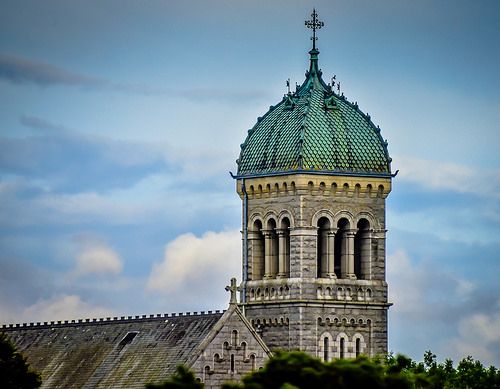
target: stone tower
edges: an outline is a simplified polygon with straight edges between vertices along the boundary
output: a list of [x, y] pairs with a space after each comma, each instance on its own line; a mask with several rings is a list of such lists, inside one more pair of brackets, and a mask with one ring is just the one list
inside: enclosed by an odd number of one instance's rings
[[315, 44], [315, 30], [323, 25], [313, 11], [313, 49], [309, 51], [310, 65], [304, 82], [293, 92], [289, 92], [249, 130], [238, 160], [237, 189], [243, 204], [243, 281], [241, 287], [241, 305], [245, 314], [271, 350], [302, 350], [326, 360], [336, 357], [353, 357], [359, 354], [373, 355], [387, 351], [387, 312], [390, 305], [387, 296], [385, 238], [385, 200], [391, 189], [392, 177], [387, 145], [369, 116], [335, 90], [335, 85], [325, 83], [318, 65], [318, 51]]

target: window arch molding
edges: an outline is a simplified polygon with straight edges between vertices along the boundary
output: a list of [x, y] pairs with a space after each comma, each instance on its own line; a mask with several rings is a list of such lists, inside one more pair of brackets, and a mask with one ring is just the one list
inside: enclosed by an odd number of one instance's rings
[[253, 227], [256, 221], [260, 221], [260, 222], [263, 226], [265, 225], [264, 220], [264, 219], [261, 214], [262, 213], [256, 212], [252, 214], [251, 214], [248, 219], [248, 226], [249, 230], [253, 231]]
[[370, 229], [378, 229], [379, 225], [378, 220], [376, 220], [372, 213], [367, 211], [362, 211], [358, 213], [357, 213], [354, 219], [354, 224], [352, 225], [357, 226], [360, 221], [364, 219], [368, 221], [370, 226]]
[[349, 338], [346, 333], [342, 332], [337, 335], [337, 336], [334, 343], [336, 350], [334, 354], [336, 358], [344, 358], [348, 357], [348, 349], [350, 345], [349, 340]]
[[333, 213], [329, 210], [325, 209], [321, 209], [314, 214], [312, 218], [312, 226], [317, 226], [318, 223], [321, 218], [327, 218], [329, 221], [331, 226], [335, 225], [334, 224], [334, 218], [335, 220]]
[[[353, 356], [357, 357], [358, 356], [365, 353], [367, 345], [362, 334], [358, 333], [355, 333], [352, 338], [353, 350]], [[359, 345], [359, 350], [358, 348]]]
[[339, 221], [342, 219], [346, 219], [349, 223], [350, 226], [355, 226], [355, 219], [354, 215], [351, 211], [347, 210], [343, 210], [339, 211], [334, 214], [333, 223], [332, 225], [337, 226]]
[[278, 222], [278, 218], [275, 212], [273, 211], [269, 211], [264, 215], [263, 220], [263, 227], [264, 225], [266, 229], [272, 219], [273, 222], [274, 220], [274, 224], [277, 226], [279, 225]]
[[[334, 356], [335, 355], [333, 351], [334, 347], [334, 339], [330, 332], [326, 331], [319, 336], [318, 341], [318, 357], [322, 359], [324, 361], [330, 361]], [[325, 349], [325, 345], [327, 345], [328, 349], [326, 351]], [[327, 339], [327, 341], [324, 340]]]
[[280, 226], [281, 226], [284, 219], [287, 218], [290, 224], [290, 227], [292, 227], [295, 225], [293, 216], [292, 216], [290, 212], [286, 210], [282, 210], [278, 215], [277, 220], [277, 225]]

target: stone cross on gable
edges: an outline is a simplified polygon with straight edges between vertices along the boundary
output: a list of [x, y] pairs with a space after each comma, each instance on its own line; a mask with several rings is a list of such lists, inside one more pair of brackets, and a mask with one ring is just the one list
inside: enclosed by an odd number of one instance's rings
[[230, 300], [230, 304], [237, 304], [237, 298], [236, 296], [237, 292], [241, 290], [236, 284], [236, 278], [231, 278], [231, 285], [225, 287], [225, 290], [230, 292], [231, 294]]

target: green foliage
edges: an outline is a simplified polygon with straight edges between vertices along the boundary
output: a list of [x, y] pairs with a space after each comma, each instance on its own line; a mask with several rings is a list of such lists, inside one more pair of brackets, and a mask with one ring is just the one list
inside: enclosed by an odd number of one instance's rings
[[205, 387], [201, 382], [197, 381], [193, 373], [189, 369], [182, 365], [179, 365], [174, 373], [171, 378], [159, 384], [147, 384], [145, 389], [202, 389]]
[[41, 379], [39, 374], [30, 370], [29, 365], [26, 360], [15, 348], [4, 333], [0, 333], [0, 387], [4, 389], [28, 389], [41, 387]]
[[442, 363], [438, 363], [434, 354], [429, 351], [425, 353], [423, 362], [416, 362], [406, 356], [389, 354], [386, 358], [369, 358], [362, 356], [355, 359], [337, 359], [327, 363], [301, 352], [280, 352], [268, 361], [264, 368], [247, 375], [240, 384], [230, 383], [224, 385], [223, 389], [272, 389], [329, 388], [342, 389], [362, 387], [377, 389], [427, 389], [485, 389], [500, 388], [500, 371], [493, 367], [485, 368], [480, 362], [468, 357], [462, 360], [455, 369], [451, 360], [447, 359]]

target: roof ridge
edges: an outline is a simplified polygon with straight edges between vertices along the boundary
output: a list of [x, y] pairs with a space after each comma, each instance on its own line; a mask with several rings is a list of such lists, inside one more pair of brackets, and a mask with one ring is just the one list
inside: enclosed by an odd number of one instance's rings
[[106, 324], [120, 322], [126, 323], [133, 321], [146, 321], [152, 319], [158, 319], [182, 317], [207, 316], [212, 315], [223, 314], [225, 310], [210, 310], [206, 311], [201, 311], [169, 313], [164, 313], [144, 315], [118, 316], [102, 318], [96, 318], [76, 319], [51, 321], [8, 324], [1, 324], [0, 329], [7, 330], [25, 328], [34, 328], [75, 325], [76, 324], [88, 325], [97, 324]]

